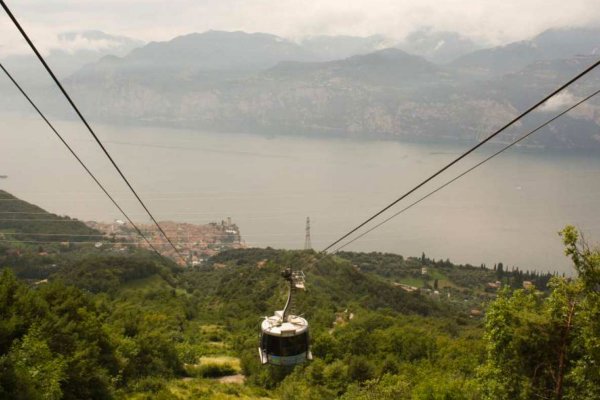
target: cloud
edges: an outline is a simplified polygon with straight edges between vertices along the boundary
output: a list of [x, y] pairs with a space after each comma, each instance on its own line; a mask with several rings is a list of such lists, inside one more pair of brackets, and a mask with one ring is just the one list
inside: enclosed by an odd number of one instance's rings
[[118, 51], [122, 49], [124, 45], [129, 43], [130, 41], [125, 38], [115, 37], [98, 32], [76, 32], [59, 34], [57, 38], [57, 44], [51, 48], [55, 49], [59, 49], [68, 53], [74, 53], [80, 50], [107, 51], [113, 50]]
[[[119, 52], [125, 44], [122, 38], [108, 36], [99, 38], [87, 36], [85, 32], [74, 32], [68, 34], [62, 33], [55, 35], [48, 35], [39, 40], [35, 40], [36, 46], [41, 50], [44, 55], [47, 55], [53, 51], [58, 50], [72, 54], [80, 50], [101, 51], [112, 51]], [[17, 39], [11, 44], [0, 47], [0, 58], [6, 54], [14, 55], [15, 54], [30, 54], [29, 47], [26, 46], [25, 42]], [[35, 35], [31, 34], [31, 36], [38, 36], [43, 37], [40, 35]]]
[[[128, 36], [146, 41], [167, 40], [178, 35], [209, 30], [241, 30], [251, 32], [267, 32], [294, 39], [323, 34], [333, 35], [338, 34], [364, 36], [381, 33], [398, 41], [421, 27], [432, 27], [437, 30], [456, 31], [481, 43], [498, 44], [528, 38], [550, 27], [587, 26], [600, 25], [600, 2], [596, 0], [570, 0], [567, 7], [563, 0], [418, 0], [336, 0], [303, 2], [295, 0], [173, 0], [169, 1], [147, 0], [18, 0], [9, 3], [18, 18], [44, 50], [62, 45], [55, 40], [59, 32], [97, 29], [113, 34]], [[17, 36], [11, 33], [10, 20], [0, 14], [0, 52], [17, 51], [22, 47]], [[82, 41], [80, 45], [96, 46], [101, 44]]]
[[581, 100], [581, 98], [575, 96], [568, 91], [563, 91], [554, 96], [547, 101], [539, 107], [539, 110], [543, 112], [556, 112], [563, 111], [577, 102]]

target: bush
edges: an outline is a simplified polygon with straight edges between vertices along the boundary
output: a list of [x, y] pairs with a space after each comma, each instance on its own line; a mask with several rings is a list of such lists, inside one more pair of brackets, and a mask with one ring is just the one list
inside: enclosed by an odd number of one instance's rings
[[165, 382], [162, 378], [152, 377], [145, 377], [138, 380], [130, 386], [133, 391], [146, 392], [150, 392], [157, 393], [165, 388]]
[[186, 365], [185, 368], [187, 374], [193, 377], [212, 378], [216, 378], [226, 376], [233, 375], [237, 373], [236, 369], [229, 363], [204, 363], [206, 364], [194, 365]]

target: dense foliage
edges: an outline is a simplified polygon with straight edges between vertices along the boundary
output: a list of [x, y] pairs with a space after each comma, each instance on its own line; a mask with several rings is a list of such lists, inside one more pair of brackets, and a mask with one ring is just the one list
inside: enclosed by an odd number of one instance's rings
[[[224, 251], [196, 269], [182, 270], [145, 251], [130, 249], [119, 251], [83, 246], [42, 256], [34, 246], [21, 245], [17, 254], [8, 246], [0, 250], [0, 266], [15, 267], [22, 280], [6, 267], [0, 277], [0, 399], [185, 399], [189, 398], [374, 399], [523, 399], [598, 398], [600, 394], [600, 302], [598, 298], [600, 254], [580, 242], [575, 229], [567, 228], [562, 235], [579, 277], [571, 279], [495, 269], [454, 265], [449, 262], [379, 253], [344, 253], [326, 258], [311, 251], [282, 251], [269, 248]], [[291, 369], [260, 366], [256, 355], [259, 319], [283, 307], [287, 288], [279, 273], [290, 264], [302, 269], [307, 275], [307, 292], [299, 296], [297, 306], [310, 321], [314, 361]], [[534, 286], [524, 289], [518, 275], [542, 284], [543, 292]], [[504, 286], [498, 293], [486, 290], [488, 282], [499, 280]], [[219, 382], [221, 376], [245, 380], [245, 384]], [[474, 306], [486, 315], [471, 312]], [[416, 285], [420, 290], [405, 289]]]
[[553, 277], [550, 283], [551, 293], [546, 297], [534, 290], [503, 291], [498, 298], [488, 309], [486, 328], [487, 362], [480, 372], [484, 397], [491, 399], [528, 399], [532, 398], [553, 399], [600, 399], [600, 251], [592, 251], [585, 242], [580, 242], [578, 232], [572, 227], [567, 227], [562, 233], [567, 255], [571, 257], [578, 275], [575, 279]]
[[118, 371], [119, 367], [114, 346], [103, 326], [100, 312], [90, 299], [77, 289], [57, 283], [46, 285], [34, 291], [19, 282], [9, 270], [4, 270], [0, 278], [0, 313], [2, 317], [0, 324], [0, 367], [0, 393], [3, 398], [22, 399], [52, 399], [111, 398], [111, 379]]
[[[468, 290], [484, 290], [487, 283], [498, 281], [514, 288], [521, 288], [524, 281], [529, 281], [543, 291], [552, 275], [548, 273], [540, 273], [536, 271], [523, 271], [513, 266], [510, 270], [500, 262], [488, 269], [485, 265], [475, 266], [454, 264], [448, 260], [434, 260], [429, 258], [423, 253], [420, 258], [411, 257], [407, 258], [397, 254], [372, 252], [368, 253], [340, 252], [339, 256], [350, 261], [362, 271], [376, 274], [398, 282], [415, 283], [433, 288], [437, 280], [438, 287], [461, 288]], [[427, 272], [423, 274], [423, 267]]]

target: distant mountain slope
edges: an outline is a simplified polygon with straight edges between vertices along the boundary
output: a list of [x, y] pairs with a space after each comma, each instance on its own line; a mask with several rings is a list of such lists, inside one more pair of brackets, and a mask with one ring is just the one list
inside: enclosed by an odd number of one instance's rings
[[59, 42], [63, 46], [51, 50], [47, 60], [55, 72], [61, 76], [65, 76], [71, 74], [84, 65], [95, 62], [107, 55], [120, 56], [124, 56], [133, 50], [144, 45], [143, 41], [121, 36], [111, 35], [101, 31], [91, 30], [92, 31], [74, 32], [67, 32], [59, 35]]
[[218, 31], [209, 31], [202, 33], [195, 33], [177, 37], [167, 42], [154, 42], [133, 51], [125, 58], [125, 62], [139, 68], [165, 69], [172, 68], [192, 68], [196, 70], [254, 70], [268, 68], [281, 61], [288, 60], [310, 60], [314, 58], [299, 45], [277, 36], [263, 33], [228, 32]]
[[[64, 82], [88, 116], [113, 123], [154, 124], [216, 131], [377, 138], [425, 141], [477, 141], [502, 125], [572, 76], [594, 62], [596, 55], [559, 57], [572, 52], [595, 53], [595, 30], [549, 30], [533, 39], [492, 49], [476, 51], [446, 65], [435, 64], [421, 57], [393, 48], [326, 62], [314, 61], [315, 56], [301, 46], [272, 35], [237, 32], [210, 32], [183, 36], [167, 42], [149, 44], [124, 57], [106, 57], [97, 63], [84, 67]], [[527, 144], [536, 147], [582, 149], [600, 149], [599, 103], [596, 99], [583, 108], [564, 117], [545, 133], [528, 140]], [[590, 76], [577, 85], [572, 94], [574, 100], [594, 91], [596, 81]], [[498, 140], [505, 142], [543, 118], [546, 114], [526, 120], [521, 130], [503, 135]], [[424, 43], [437, 37], [433, 33], [423, 39]]]
[[314, 55], [318, 61], [328, 61], [339, 60], [358, 55], [362, 55], [388, 48], [397, 48], [411, 54], [423, 57], [429, 61], [440, 64], [446, 63], [483, 47], [470, 39], [455, 32], [437, 31], [430, 28], [424, 28], [412, 32], [399, 42], [395, 40], [379, 35], [373, 35], [365, 37], [349, 36], [316, 36], [303, 39], [298, 43], [304, 48]]
[[263, 76], [281, 79], [292, 79], [296, 78], [308, 80], [321, 79], [346, 79], [352, 82], [366, 82], [372, 84], [390, 84], [397, 85], [402, 83], [409, 84], [422, 80], [435, 80], [442, 70], [433, 64], [418, 56], [412, 55], [398, 49], [389, 48], [362, 55], [356, 55], [345, 59], [321, 63], [321, 62], [306, 63], [298, 62], [284, 62], [265, 72]]
[[534, 43], [527, 41], [522, 41], [494, 48], [476, 51], [463, 56], [453, 62], [452, 66], [479, 78], [484, 78], [496, 76], [515, 71], [523, 68], [535, 61], [543, 58], [543, 53], [535, 47]]
[[454, 61], [452, 66], [472, 75], [483, 77], [492, 77], [518, 71], [536, 61], [569, 58], [579, 55], [592, 55], [600, 53], [600, 29], [582, 28], [575, 28], [571, 29], [549, 29], [529, 40], [521, 41], [502, 46], [479, 50], [465, 55]]
[[233, 79], [245, 78], [254, 72], [272, 67], [278, 63], [285, 60], [308, 61], [316, 59], [311, 54], [299, 45], [277, 36], [263, 33], [252, 34], [241, 32], [208, 31], [203, 33], [194, 33], [177, 37], [169, 41], [161, 42], [153, 42], [134, 50], [124, 57], [106, 57], [97, 64], [86, 66], [71, 77], [69, 81], [85, 84], [89, 82], [103, 84], [128, 85], [133, 82], [161, 90], [167, 90], [171, 92], [182, 92], [201, 85]]
[[9, 241], [49, 241], [54, 242], [69, 241], [73, 242], [97, 240], [100, 232], [88, 227], [82, 222], [63, 216], [59, 216], [48, 212], [39, 207], [19, 199], [5, 191], [0, 190], [0, 240]]
[[[49, 52], [44, 55], [47, 62], [59, 79], [63, 79], [79, 70], [86, 65], [98, 62], [103, 57], [110, 55], [114, 57], [126, 55], [136, 47], [142, 46], [144, 42], [126, 37], [112, 35], [99, 31], [67, 32], [59, 34], [56, 46], [49, 49], [41, 49]], [[37, 58], [32, 53], [6, 56], [0, 53], [0, 61], [17, 81], [21, 83], [31, 96], [45, 112], [52, 111], [64, 118], [68, 116], [64, 103], [57, 101], [57, 93], [50, 78]], [[0, 80], [0, 111], [13, 110], [21, 113], [24, 109], [29, 110], [29, 106], [12, 84], [6, 77], [2, 76]]]
[[431, 29], [422, 29], [411, 33], [406, 38], [395, 46], [409, 53], [424, 57], [430, 61], [438, 63], [446, 63], [454, 60], [464, 55], [480, 49], [482, 47], [469, 39], [455, 32], [435, 31]]
[[[588, 58], [540, 62], [519, 72], [487, 81], [467, 80], [453, 69], [434, 65], [419, 57], [394, 49], [385, 49], [371, 54], [323, 63], [284, 62], [273, 68], [246, 77], [221, 81], [177, 80], [168, 83], [161, 89], [133, 79], [123, 81], [107, 76], [95, 82], [90, 79], [68, 81], [69, 86], [89, 115], [106, 120], [179, 126], [220, 131], [280, 134], [324, 135], [364, 138], [383, 138], [434, 141], [445, 140], [478, 140], [513, 117], [593, 61]], [[538, 135], [527, 142], [532, 145], [546, 147], [582, 149], [600, 148], [598, 108], [598, 101], [589, 104], [586, 113], [575, 112], [560, 120], [551, 134]], [[574, 94], [577, 99], [595, 88], [593, 80], [586, 80]], [[527, 123], [516, 135], [533, 125]], [[508, 134], [499, 138], [504, 141], [513, 137]]]
[[543, 54], [549, 59], [565, 58], [577, 55], [596, 55], [600, 54], [600, 28], [564, 28], [562, 29], [549, 29], [536, 36], [532, 41]]
[[[59, 34], [57, 47], [51, 48], [45, 58], [47, 62], [59, 78], [65, 77], [75, 72], [87, 64], [96, 62], [106, 55], [124, 56], [134, 49], [145, 44], [141, 41], [122, 36], [112, 35], [96, 30], [77, 32], [65, 32]], [[48, 83], [48, 78], [36, 57], [32, 54], [25, 55], [14, 55], [1, 58], [3, 64], [10, 70], [19, 71], [19, 78], [27, 80], [28, 84], [40, 85]]]
[[346, 36], [316, 36], [303, 39], [299, 44], [314, 56], [319, 61], [330, 61], [344, 59], [352, 56], [365, 54], [393, 46], [393, 41], [380, 35], [374, 35], [366, 37]]

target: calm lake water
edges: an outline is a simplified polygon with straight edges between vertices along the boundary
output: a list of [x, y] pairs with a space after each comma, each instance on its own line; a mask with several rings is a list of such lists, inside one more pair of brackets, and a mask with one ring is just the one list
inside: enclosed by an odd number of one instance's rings
[[[304, 226], [307, 215], [311, 218], [313, 248], [320, 250], [379, 209], [393, 200], [463, 151], [467, 145], [432, 145], [377, 141], [369, 142], [281, 137], [273, 138], [240, 134], [230, 135], [158, 128], [125, 128], [95, 125], [100, 137], [158, 219], [203, 223], [230, 218], [237, 223], [247, 244], [280, 248], [302, 248], [304, 241]], [[449, 259], [455, 262], [492, 265], [498, 261], [525, 269], [571, 271], [557, 233], [566, 223], [581, 227], [591, 242], [600, 242], [600, 156], [510, 150], [347, 248], [362, 251], [385, 251], [417, 256], [424, 252], [430, 257]], [[122, 217], [44, 124], [35, 117], [5, 116], [0, 119], [0, 175], [8, 175], [8, 179], [0, 179], [0, 187], [51, 212], [70, 215], [79, 219], [108, 221]], [[149, 222], [81, 124], [59, 121], [56, 125], [135, 220]], [[487, 149], [469, 158], [393, 210], [398, 210], [475, 163], [491, 151]]]

